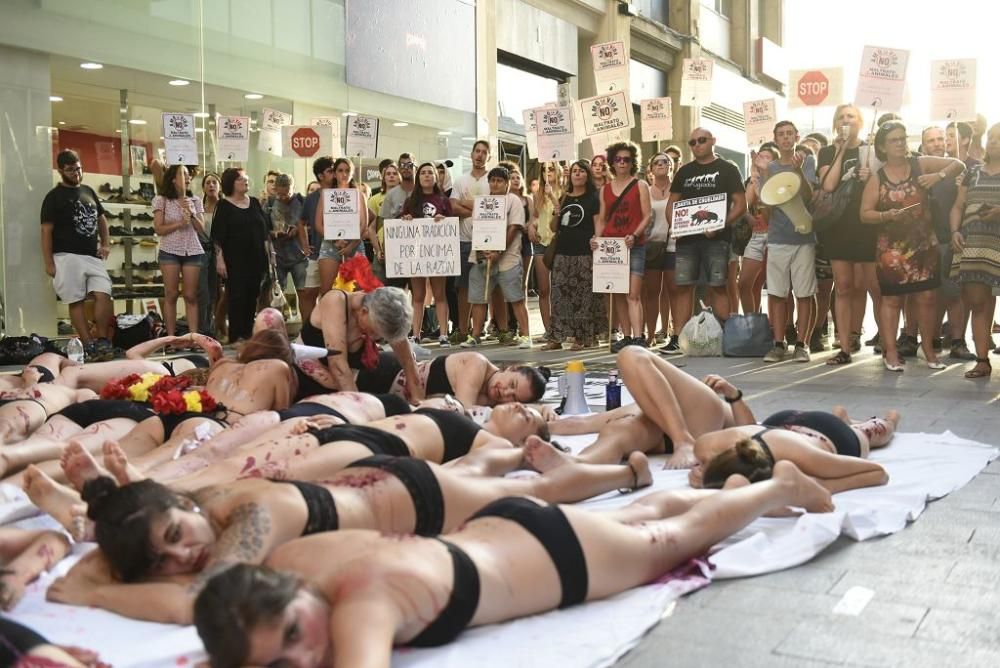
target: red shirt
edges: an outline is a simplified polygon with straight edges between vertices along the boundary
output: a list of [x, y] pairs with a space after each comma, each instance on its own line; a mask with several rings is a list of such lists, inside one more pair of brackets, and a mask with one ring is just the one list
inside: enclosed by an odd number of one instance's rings
[[[609, 237], [623, 237], [633, 234], [643, 219], [640, 196], [640, 185], [636, 183], [625, 196], [612, 215], [605, 223], [603, 235]], [[620, 198], [614, 194], [611, 183], [609, 182], [604, 185], [602, 195], [606, 212]]]

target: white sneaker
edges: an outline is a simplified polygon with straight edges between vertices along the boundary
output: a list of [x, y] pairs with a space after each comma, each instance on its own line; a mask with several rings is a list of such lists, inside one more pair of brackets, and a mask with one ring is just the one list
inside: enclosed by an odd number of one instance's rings
[[796, 346], [793, 355], [792, 360], [798, 362], [803, 363], [810, 362], [811, 358], [809, 350], [803, 346]]
[[439, 337], [439, 347], [444, 348], [450, 348], [451, 344], [447, 336], [443, 335]]
[[527, 336], [522, 336], [518, 338], [518, 349], [531, 349], [533, 346], [531, 339]]
[[418, 344], [414, 338], [411, 336], [409, 340], [411, 349], [416, 360], [426, 360], [432, 358], [432, 353], [426, 348]]
[[763, 362], [771, 363], [780, 362], [784, 360], [787, 350], [783, 345], [776, 343], [773, 347], [763, 358]]

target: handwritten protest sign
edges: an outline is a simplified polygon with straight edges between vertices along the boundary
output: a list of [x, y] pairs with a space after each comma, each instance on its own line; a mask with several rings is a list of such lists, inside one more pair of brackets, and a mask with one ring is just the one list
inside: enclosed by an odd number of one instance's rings
[[331, 240], [354, 240], [360, 238], [359, 197], [359, 190], [349, 188], [347, 189], [323, 189], [323, 211], [324, 239]]
[[902, 110], [905, 82], [909, 54], [908, 50], [881, 47], [865, 46], [863, 53], [855, 99], [855, 104], [863, 109], [874, 107], [878, 112]]
[[591, 52], [597, 90], [601, 92], [614, 92], [627, 90], [629, 81], [629, 57], [621, 40], [592, 45]]
[[968, 121], [976, 119], [976, 59], [951, 59], [931, 61], [931, 107], [930, 116], [931, 120]]
[[228, 161], [247, 162], [249, 152], [250, 118], [239, 116], [218, 116], [216, 132], [217, 140], [217, 158], [222, 161]]
[[714, 69], [714, 60], [702, 58], [684, 58], [683, 63], [680, 98], [679, 104], [683, 106], [707, 106], [711, 103], [712, 93], [712, 85]]
[[176, 164], [195, 164], [199, 163], [197, 146], [195, 135], [195, 124], [193, 114], [173, 113], [164, 113], [162, 116], [163, 134], [166, 153], [167, 163], [171, 165]]
[[743, 103], [746, 133], [749, 146], [756, 146], [772, 139], [776, 120], [775, 102], [774, 98], [747, 102]]
[[673, 210], [671, 236], [676, 238], [720, 230], [724, 228], [728, 211], [726, 194], [722, 193], [675, 202]]
[[506, 251], [507, 217], [507, 198], [503, 196], [491, 196], [474, 197], [473, 212], [473, 222], [472, 245], [473, 250], [482, 251]]
[[671, 97], [661, 97], [641, 100], [640, 107], [642, 142], [668, 140], [672, 138], [672, 110]]
[[592, 291], [596, 293], [614, 293], [621, 294], [629, 292], [629, 275], [630, 265], [629, 250], [623, 238], [615, 237], [596, 237], [597, 249], [593, 252], [592, 277]]
[[389, 219], [384, 221], [385, 247], [385, 265], [388, 278], [448, 276], [460, 275], [461, 265], [459, 238], [459, 218], [450, 216], [439, 222], [432, 219], [419, 219], [407, 220]]
[[537, 129], [537, 125], [535, 119], [535, 109], [528, 109], [523, 111], [523, 122], [528, 152], [529, 156], [536, 159], [538, 158]]

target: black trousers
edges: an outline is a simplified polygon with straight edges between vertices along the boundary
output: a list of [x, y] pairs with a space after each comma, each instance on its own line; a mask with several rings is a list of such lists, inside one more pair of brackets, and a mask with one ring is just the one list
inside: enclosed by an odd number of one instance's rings
[[229, 324], [228, 335], [230, 344], [242, 338], [247, 340], [252, 334], [253, 322], [255, 317], [261, 282], [264, 276], [264, 272], [246, 272], [229, 270], [226, 282], [226, 291], [228, 306], [227, 312]]

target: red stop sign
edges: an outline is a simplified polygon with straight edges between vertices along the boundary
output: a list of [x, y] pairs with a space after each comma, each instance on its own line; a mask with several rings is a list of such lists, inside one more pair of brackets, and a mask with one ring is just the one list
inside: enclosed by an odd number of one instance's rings
[[822, 104], [828, 96], [830, 91], [830, 84], [828, 78], [820, 71], [807, 71], [799, 80], [796, 85], [795, 93], [803, 103], [808, 106], [817, 106]]
[[314, 129], [307, 127], [303, 127], [294, 131], [290, 138], [291, 148], [294, 153], [300, 157], [306, 158], [314, 156], [320, 150], [320, 138], [318, 134]]

